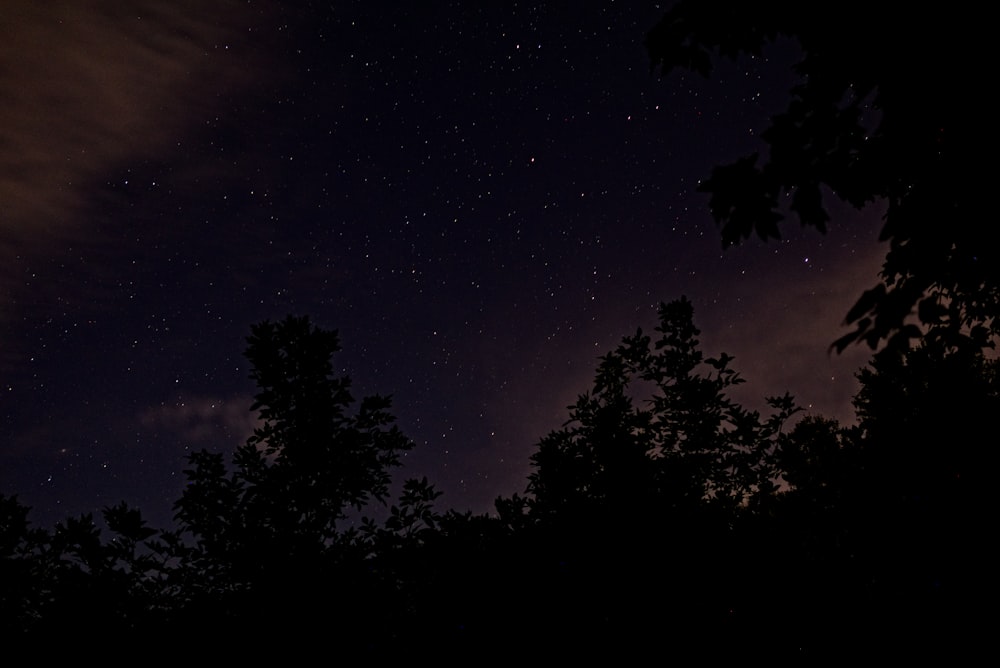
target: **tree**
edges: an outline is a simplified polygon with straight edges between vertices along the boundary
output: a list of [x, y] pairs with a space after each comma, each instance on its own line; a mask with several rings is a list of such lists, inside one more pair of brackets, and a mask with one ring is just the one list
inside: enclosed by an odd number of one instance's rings
[[995, 418], [1000, 410], [1000, 378], [997, 360], [985, 357], [980, 350], [952, 349], [936, 341], [927, 341], [902, 354], [882, 353], [858, 374], [862, 386], [855, 400], [864, 457], [864, 485], [872, 525], [872, 545], [882, 569], [882, 581], [906, 590], [949, 599], [978, 608], [972, 601], [981, 595], [983, 581], [991, 576], [992, 565], [985, 556], [990, 548], [987, 527], [993, 523], [995, 445], [989, 434], [995, 433]]
[[75, 647], [101, 633], [116, 638], [117, 648], [123, 651], [134, 641], [149, 640], [159, 630], [163, 611], [173, 603], [168, 588], [162, 586], [163, 564], [151, 546], [152, 540], [159, 532], [148, 527], [138, 511], [122, 503], [102, 509], [102, 516], [112, 536], [107, 541], [90, 513], [60, 521], [51, 532], [31, 527], [27, 519], [29, 510], [14, 498], [0, 496], [0, 618], [3, 622], [0, 634], [9, 650], [24, 649], [55, 642], [60, 645], [49, 649], [54, 652]]
[[10, 647], [57, 640], [72, 648], [101, 634], [114, 638], [117, 651], [131, 651], [151, 642], [179, 638], [208, 650], [224, 650], [229, 658], [261, 658], [262, 645], [246, 633], [264, 623], [269, 634], [283, 639], [282, 657], [291, 651], [310, 653], [331, 643], [331, 631], [372, 655], [407, 650], [422, 629], [436, 629], [433, 621], [419, 616], [434, 607], [428, 603], [435, 577], [443, 575], [425, 546], [434, 542], [440, 555], [444, 523], [455, 536], [474, 523], [437, 514], [432, 505], [440, 495], [426, 479], [404, 481], [399, 499], [381, 525], [361, 515], [372, 502], [385, 503], [390, 495], [390, 471], [412, 444], [395, 425], [388, 398], [376, 395], [354, 402], [348, 377], [335, 375], [332, 360], [339, 347], [338, 333], [313, 326], [307, 318], [289, 317], [278, 323], [266, 321], [253, 327], [246, 351], [258, 389], [252, 408], [260, 418], [252, 436], [234, 452], [229, 466], [222, 452], [196, 451], [188, 457], [187, 485], [175, 505], [177, 530], [159, 531], [148, 527], [139, 512], [123, 503], [104, 508], [102, 516], [112, 536], [106, 541], [90, 513], [58, 523], [52, 533], [28, 527], [28, 510], [13, 497], [0, 496], [0, 636]]
[[[531, 460], [534, 467], [528, 484], [531, 512], [540, 516], [588, 508], [588, 514], [598, 507], [631, 508], [650, 504], [657, 512], [695, 508], [707, 504], [729, 512], [754, 505], [758, 496], [773, 492], [777, 473], [771, 456], [784, 423], [798, 410], [790, 396], [767, 398], [775, 413], [763, 421], [758, 412], [746, 409], [727, 396], [729, 388], [744, 381], [730, 365], [733, 358], [725, 353], [716, 358], [705, 357], [699, 347], [691, 302], [683, 298], [660, 306], [656, 340], [639, 330], [600, 360], [592, 390], [579, 396], [565, 427], [543, 438]], [[636, 398], [645, 396], [637, 406]]]
[[5, 496], [0, 493], [0, 627], [7, 629], [8, 633], [20, 635], [26, 631], [40, 615], [40, 603], [45, 591], [39, 560], [40, 549], [49, 536], [44, 531], [31, 528], [28, 520], [29, 508], [21, 503], [16, 496]]
[[731, 368], [732, 356], [707, 357], [700, 350], [692, 303], [683, 298], [660, 305], [654, 336], [638, 330], [600, 360], [591, 390], [579, 396], [564, 427], [542, 438], [533, 457], [526, 495], [497, 503], [501, 519], [517, 527], [518, 539], [537, 562], [529, 580], [544, 608], [532, 611], [555, 643], [582, 636], [610, 647], [651, 647], [651, 643], [725, 654], [725, 647], [701, 645], [707, 638], [729, 634], [732, 611], [760, 605], [743, 586], [747, 568], [759, 577], [756, 517], [766, 514], [781, 475], [773, 457], [786, 425], [798, 409], [789, 395], [767, 399], [772, 412], [766, 417], [735, 402], [728, 392], [743, 379]]
[[[258, 411], [259, 424], [247, 442], [235, 451], [231, 473], [221, 453], [196, 452], [189, 458], [188, 484], [175, 506], [181, 532], [190, 538], [190, 548], [175, 544], [185, 567], [178, 575], [195, 601], [187, 618], [231, 617], [234, 624], [273, 608], [285, 610], [273, 623], [298, 634], [336, 616], [360, 613], [350, 607], [363, 597], [365, 571], [358, 566], [366, 556], [356, 533], [338, 526], [351, 509], [361, 510], [371, 501], [384, 502], [389, 494], [390, 470], [412, 445], [394, 423], [389, 398], [376, 395], [363, 398], [355, 408], [348, 377], [333, 375], [332, 356], [340, 349], [337, 332], [314, 327], [308, 318], [289, 317], [278, 323], [266, 321], [253, 327], [246, 351], [258, 389], [251, 409]], [[339, 601], [337, 610], [325, 606], [320, 613], [305, 602], [321, 592]], [[418, 485], [405, 488], [417, 500], [433, 500], [433, 491]], [[338, 569], [352, 569], [357, 577], [337, 577]], [[429, 517], [424, 506], [419, 507], [421, 521]]]
[[[723, 245], [735, 244], [755, 233], [764, 240], [779, 237], [779, 222], [790, 212], [804, 225], [824, 231], [830, 217], [824, 205], [825, 191], [858, 208], [877, 200], [888, 204], [880, 239], [890, 242], [878, 284], [865, 291], [845, 317], [855, 330], [833, 343], [837, 351], [859, 341], [875, 348], [885, 341], [902, 348], [923, 329], [953, 345], [985, 345], [1000, 332], [1000, 251], [995, 225], [983, 224], [989, 187], [980, 148], [990, 131], [985, 80], [981, 75], [990, 42], [986, 26], [970, 3], [929, 6], [906, 12], [853, 1], [822, 10], [805, 3], [736, 3], [719, 0], [682, 0], [675, 3], [645, 38], [652, 68], [666, 75], [677, 66], [709, 76], [715, 58], [760, 55], [766, 45], [787, 37], [797, 41], [803, 57], [795, 68], [800, 78], [786, 111], [774, 117], [771, 127], [761, 134], [768, 150], [716, 167], [699, 188], [710, 195], [710, 212], [721, 226]], [[790, 196], [789, 212], [781, 205]]]

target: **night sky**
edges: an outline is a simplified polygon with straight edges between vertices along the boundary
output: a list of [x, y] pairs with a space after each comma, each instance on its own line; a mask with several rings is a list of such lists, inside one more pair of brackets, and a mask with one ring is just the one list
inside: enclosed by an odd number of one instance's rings
[[763, 148], [757, 136], [788, 102], [795, 49], [780, 43], [762, 57], [719, 66], [710, 82], [687, 72], [651, 74], [642, 38], [667, 9], [660, 3], [438, 3], [304, 2], [7, 0], [0, 27], [0, 489], [30, 506], [36, 527], [126, 500], [158, 528], [169, 525], [189, 452], [202, 448], [230, 451], [250, 434], [253, 387], [243, 352], [252, 323], [299, 314], [341, 334], [337, 368], [353, 377], [355, 395], [390, 394], [400, 427], [416, 444], [396, 477], [425, 475], [443, 492], [440, 507], [487, 512], [497, 496], [523, 492], [535, 443], [567, 419], [567, 406], [588, 387], [598, 358], [638, 327], [653, 328], [658, 303], [686, 295], [693, 301], [705, 353], [729, 352], [747, 382], [736, 396], [756, 408], [765, 396], [789, 391], [810, 411], [850, 422], [855, 370], [866, 362], [867, 349], [827, 353], [852, 302], [875, 281], [885, 248], [876, 242], [882, 211], [837, 209], [828, 235], [787, 224], [782, 242], [750, 242], [725, 252], [698, 185], [714, 165]]

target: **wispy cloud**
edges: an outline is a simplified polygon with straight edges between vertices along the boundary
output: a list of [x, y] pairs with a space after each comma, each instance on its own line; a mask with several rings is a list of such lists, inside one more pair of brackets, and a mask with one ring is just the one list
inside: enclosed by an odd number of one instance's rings
[[193, 397], [177, 403], [150, 408], [140, 413], [139, 422], [144, 429], [176, 434], [175, 441], [189, 448], [220, 448], [238, 445], [246, 441], [257, 425], [257, 418], [249, 409], [252, 399], [248, 397], [232, 397], [225, 400], [213, 397]]
[[144, 160], [175, 148], [191, 130], [205, 125], [225, 98], [265, 77], [260, 33], [253, 26], [262, 19], [264, 3], [239, 3], [234, 0], [180, 0], [167, 3], [148, 0], [124, 3], [109, 0], [36, 2], [32, 0], [11, 0], [3, 5], [0, 29], [0, 160], [0, 293], [8, 293], [17, 283], [22, 258], [88, 235], [90, 225], [84, 214], [87, 199], [132, 160]]

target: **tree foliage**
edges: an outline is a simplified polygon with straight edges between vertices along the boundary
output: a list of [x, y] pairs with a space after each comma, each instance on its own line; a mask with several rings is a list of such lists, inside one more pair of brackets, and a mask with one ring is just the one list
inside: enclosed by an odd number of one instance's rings
[[314, 327], [307, 318], [290, 317], [278, 324], [266, 321], [255, 326], [246, 351], [258, 389], [251, 410], [258, 411], [258, 425], [246, 443], [238, 448], [233, 458], [235, 470], [229, 473], [220, 453], [198, 452], [190, 458], [189, 483], [176, 507], [181, 526], [214, 551], [221, 542], [240, 549], [281, 544], [282, 550], [321, 549], [337, 536], [337, 525], [351, 508], [359, 510], [370, 501], [384, 502], [389, 494], [391, 468], [399, 464], [399, 456], [413, 446], [394, 424], [388, 397], [365, 396], [353, 412], [349, 378], [333, 375], [332, 356], [340, 349], [336, 332]]
[[983, 346], [998, 333], [1000, 302], [998, 238], [993, 225], [984, 224], [988, 186], [979, 148], [988, 132], [982, 69], [987, 60], [985, 26], [968, 3], [922, 8], [906, 13], [858, 2], [841, 3], [835, 10], [821, 11], [805, 3], [744, 3], [684, 0], [675, 3], [645, 38], [653, 68], [665, 75], [678, 66], [709, 76], [715, 59], [762, 54], [765, 46], [780, 39], [795, 39], [803, 56], [795, 68], [799, 78], [787, 107], [760, 136], [768, 149], [715, 168], [699, 188], [710, 195], [710, 210], [721, 227], [723, 245], [732, 245], [754, 234], [764, 239], [778, 238], [780, 222], [789, 212], [803, 224], [824, 231], [830, 217], [824, 202], [825, 191], [857, 208], [876, 201], [888, 204], [880, 237], [889, 244], [879, 283], [864, 292], [845, 318], [855, 329], [833, 344], [840, 351], [853, 342], [864, 342], [874, 348], [884, 341], [901, 348], [921, 333], [914, 320], [951, 343]]
[[[782, 567], [798, 584], [787, 586], [791, 603], [806, 615], [823, 621], [827, 633], [841, 633], [861, 645], [897, 648], [898, 655], [933, 656], [948, 660], [974, 656], [978, 630], [985, 621], [979, 613], [989, 602], [984, 584], [992, 578], [990, 526], [994, 448], [989, 438], [1000, 399], [996, 361], [971, 348], [953, 348], [931, 339], [901, 353], [887, 348], [858, 373], [860, 389], [854, 400], [858, 424], [847, 428], [817, 416], [802, 420], [778, 450], [778, 461], [790, 488], [779, 500], [775, 516], [782, 552], [798, 558]], [[818, 630], [801, 629], [802, 636], [818, 647], [822, 637]], [[894, 620], [892, 629], [881, 626], [888, 616]]]
[[[512, 653], [550, 649], [582, 656], [630, 648], [640, 656], [656, 650], [717, 660], [756, 656], [773, 660], [817, 662], [878, 647], [916, 656], [961, 656], [955, 641], [977, 619], [989, 562], [990, 429], [1000, 406], [997, 364], [979, 351], [930, 339], [902, 353], [886, 348], [859, 375], [858, 424], [846, 427], [816, 414], [801, 416], [790, 395], [767, 399], [767, 416], [732, 399], [732, 390], [743, 381], [727, 354], [709, 357], [701, 351], [692, 303], [683, 298], [659, 305], [657, 325], [649, 335], [640, 329], [599, 359], [592, 384], [570, 408], [566, 425], [539, 439], [523, 494], [497, 499], [494, 514], [436, 510], [440, 494], [426, 478], [403, 481], [391, 502], [390, 469], [410, 444], [396, 429], [386, 399], [353, 400], [349, 380], [332, 372], [337, 336], [297, 318], [254, 326], [247, 350], [259, 390], [253, 405], [260, 419], [253, 436], [230, 457], [202, 450], [191, 454], [174, 530], [148, 528], [138, 510], [122, 504], [58, 523], [51, 531], [32, 528], [17, 498], [0, 496], [0, 618], [9, 648], [57, 641], [73, 649], [99, 634], [115, 638], [119, 652], [175, 638], [239, 658], [260, 658], [272, 638], [283, 653], [295, 648], [307, 655], [336, 644], [379, 659], [403, 658], [430, 638], [450, 657], [500, 647]], [[380, 520], [368, 514], [373, 502], [381, 509]]]
[[[385, 503], [390, 493], [391, 469], [399, 464], [399, 456], [413, 446], [394, 423], [389, 398], [376, 395], [363, 398], [356, 406], [348, 377], [334, 375], [332, 357], [340, 350], [337, 332], [316, 327], [306, 318], [289, 317], [278, 323], [266, 321], [253, 327], [246, 351], [258, 389], [251, 410], [257, 411], [258, 425], [250, 438], [234, 452], [230, 471], [221, 453], [201, 451], [191, 455], [187, 486], [175, 507], [180, 532], [191, 539], [183, 556], [185, 580], [198, 588], [198, 604], [205, 606], [205, 614], [228, 614], [237, 624], [252, 609], [291, 605], [312, 588], [315, 595], [326, 590], [325, 578], [349, 560], [362, 558], [366, 546], [357, 540], [356, 532], [341, 526], [349, 512], [362, 511], [370, 502]], [[433, 501], [434, 493], [425, 482], [405, 485], [403, 508], [410, 508], [410, 497], [425, 493], [424, 499]], [[280, 624], [305, 624], [297, 605], [294, 614], [284, 615]], [[427, 519], [429, 511], [421, 506], [421, 519]], [[339, 593], [352, 601], [344, 589]]]
[[767, 402], [775, 412], [763, 421], [758, 412], [742, 407], [728, 396], [728, 390], [744, 380], [730, 366], [732, 356], [705, 357], [699, 348], [692, 304], [684, 298], [660, 306], [655, 339], [639, 330], [600, 360], [592, 390], [580, 396], [571, 409], [567, 426], [544, 437], [530, 460], [534, 467], [528, 485], [532, 513], [544, 515], [571, 509], [577, 511], [609, 505], [617, 516], [628, 508], [648, 506], [660, 511], [690, 509], [707, 503], [731, 511], [753, 503], [758, 496], [774, 492], [777, 474], [772, 455], [783, 425], [797, 410], [790, 396], [768, 398]]
[[515, 540], [535, 556], [531, 583], [541, 599], [558, 602], [541, 615], [553, 635], [566, 640], [578, 634], [612, 646], [650, 648], [650, 637], [685, 651], [697, 645], [712, 658], [726, 655], [724, 648], [701, 646], [714, 633], [727, 633], [733, 606], [751, 608], [754, 594], [739, 591], [744, 569], [758, 560], [761, 546], [747, 541], [778, 495], [781, 474], [774, 456], [797, 409], [790, 395], [768, 398], [769, 416], [743, 406], [731, 397], [732, 388], [743, 382], [729, 355], [707, 356], [701, 350], [691, 302], [682, 298], [659, 305], [658, 323], [650, 335], [639, 329], [599, 360], [592, 387], [570, 407], [567, 424], [542, 438], [530, 460], [532, 469], [524, 495], [498, 501], [499, 518], [515, 527]]

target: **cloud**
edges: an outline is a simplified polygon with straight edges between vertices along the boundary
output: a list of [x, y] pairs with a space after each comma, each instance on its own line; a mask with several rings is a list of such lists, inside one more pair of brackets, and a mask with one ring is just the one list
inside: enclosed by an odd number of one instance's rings
[[186, 134], [210, 121], [228, 96], [247, 89], [268, 76], [262, 64], [267, 48], [254, 22], [266, 21], [266, 3], [239, 3], [234, 0], [179, 0], [167, 3], [148, 0], [134, 2], [57, 0], [41, 3], [30, 0], [12, 0], [4, 4], [4, 19], [0, 24], [0, 140], [0, 273], [0, 292], [16, 286], [22, 258], [86, 237], [91, 228], [84, 209], [95, 188], [106, 186], [129, 162], [147, 160], [176, 148]]
[[158, 406], [146, 410], [139, 417], [139, 423], [145, 430], [166, 431], [179, 436], [179, 441], [187, 448], [218, 448], [239, 445], [246, 441], [258, 424], [256, 416], [248, 409], [252, 401], [251, 397], [235, 397], [225, 400], [212, 397], [194, 397], [175, 404]]

